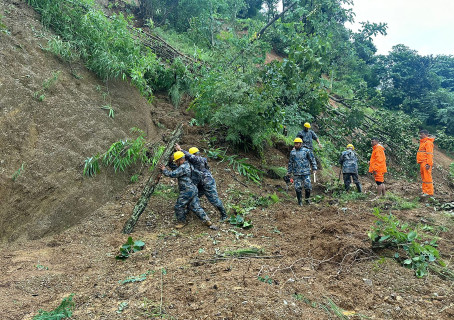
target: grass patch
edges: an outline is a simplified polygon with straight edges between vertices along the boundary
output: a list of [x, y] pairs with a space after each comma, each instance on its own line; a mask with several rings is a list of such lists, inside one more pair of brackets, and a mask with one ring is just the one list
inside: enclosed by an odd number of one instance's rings
[[419, 207], [418, 199], [410, 200], [404, 198], [390, 192], [388, 192], [384, 198], [380, 199], [381, 202], [385, 202], [390, 201], [392, 202], [392, 209], [401, 210], [407, 210], [414, 209]]
[[31, 319], [34, 320], [59, 320], [69, 318], [72, 316], [72, 312], [74, 307], [74, 303], [72, 300], [74, 294], [71, 294], [71, 295], [63, 299], [63, 300], [57, 308], [53, 310], [48, 312], [41, 309], [39, 310], [38, 315], [36, 315]]

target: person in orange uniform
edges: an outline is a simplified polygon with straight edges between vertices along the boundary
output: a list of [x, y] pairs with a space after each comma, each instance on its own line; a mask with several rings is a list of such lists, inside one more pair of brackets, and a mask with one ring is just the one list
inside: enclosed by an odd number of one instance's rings
[[373, 149], [369, 164], [369, 172], [373, 174], [377, 185], [378, 196], [384, 196], [385, 194], [384, 173], [388, 172], [387, 171], [386, 162], [386, 158], [383, 146], [379, 144], [378, 138], [371, 138], [371, 144]]
[[419, 134], [420, 136], [420, 143], [416, 158], [417, 162], [420, 166], [420, 170], [422, 181], [422, 196], [432, 195], [434, 194], [434, 190], [432, 177], [433, 157], [434, 142], [435, 138], [433, 137], [429, 137], [429, 132], [426, 130], [420, 130]]

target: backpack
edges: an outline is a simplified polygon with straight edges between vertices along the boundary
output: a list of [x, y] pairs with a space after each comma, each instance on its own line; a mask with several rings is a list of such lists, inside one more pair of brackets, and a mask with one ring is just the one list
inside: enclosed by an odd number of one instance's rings
[[192, 182], [196, 187], [202, 180], [202, 172], [198, 170], [191, 164], [190, 165], [191, 172], [190, 177]]

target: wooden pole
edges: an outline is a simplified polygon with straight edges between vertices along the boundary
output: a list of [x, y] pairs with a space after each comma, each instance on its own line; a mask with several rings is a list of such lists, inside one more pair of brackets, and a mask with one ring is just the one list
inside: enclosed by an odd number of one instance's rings
[[179, 140], [182, 134], [183, 130], [182, 122], [180, 123], [175, 130], [171, 138], [167, 144], [166, 148], [158, 161], [154, 169], [143, 190], [140, 198], [136, 204], [134, 208], [131, 216], [125, 224], [123, 228], [123, 233], [128, 234], [132, 232], [136, 223], [146, 207], [150, 198], [153, 193], [155, 188], [159, 181], [161, 176], [161, 171], [159, 167], [160, 163], [162, 163], [162, 160], [166, 162], [169, 157], [172, 153], [175, 145]]

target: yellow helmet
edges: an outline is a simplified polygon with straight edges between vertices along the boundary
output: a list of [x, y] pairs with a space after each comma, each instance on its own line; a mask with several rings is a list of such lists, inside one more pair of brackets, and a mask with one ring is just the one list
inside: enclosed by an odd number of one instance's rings
[[348, 143], [347, 148], [352, 148], [354, 151], [354, 147], [353, 144], [349, 144]]
[[189, 149], [189, 153], [192, 154], [194, 154], [200, 151], [199, 150], [197, 147], [192, 147]]
[[294, 141], [294, 143], [299, 143], [297, 142], [301, 143], [304, 141], [300, 138], [295, 138]]
[[173, 160], [174, 162], [179, 159], [183, 157], [184, 157], [184, 153], [182, 151], [178, 151], [176, 152], [175, 152], [173, 156], [174, 160]]
[[305, 124], [304, 122], [304, 127], [308, 128], [312, 128], [311, 127], [310, 123], [306, 122]]

